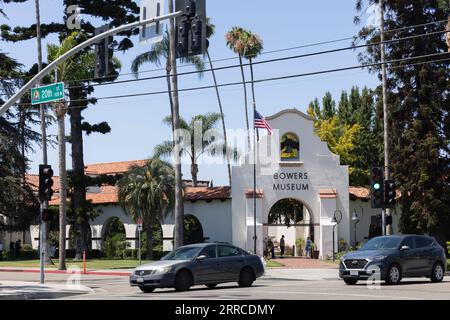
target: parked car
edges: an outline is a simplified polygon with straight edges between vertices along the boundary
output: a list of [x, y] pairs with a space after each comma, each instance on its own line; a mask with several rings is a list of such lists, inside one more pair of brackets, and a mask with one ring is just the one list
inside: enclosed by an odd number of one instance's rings
[[158, 261], [141, 266], [135, 269], [130, 276], [130, 282], [131, 286], [137, 286], [144, 292], [148, 293], [153, 292], [155, 288], [162, 288], [173, 287], [178, 291], [187, 291], [191, 286], [198, 285], [205, 285], [209, 288], [215, 288], [219, 283], [234, 282], [238, 282], [239, 286], [244, 287], [250, 287], [257, 278], [262, 276], [265, 272], [262, 259], [256, 255], [252, 255], [244, 250], [229, 244], [221, 243], [202, 243], [183, 246], [171, 252]]
[[386, 236], [376, 237], [370, 240], [358, 251], [347, 253], [341, 258], [339, 270], [339, 275], [347, 285], [355, 285], [358, 280], [368, 278], [379, 270], [379, 275], [381, 280], [385, 280], [387, 284], [399, 284], [402, 278], [411, 277], [426, 277], [430, 278], [432, 282], [441, 282], [444, 277], [447, 263], [446, 258], [445, 251], [433, 237], [414, 235], [397, 235], [393, 236]]

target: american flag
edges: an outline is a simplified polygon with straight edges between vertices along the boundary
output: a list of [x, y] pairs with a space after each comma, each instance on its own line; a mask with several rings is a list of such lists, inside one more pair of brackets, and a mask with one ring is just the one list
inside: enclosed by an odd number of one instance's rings
[[256, 128], [260, 128], [267, 129], [269, 135], [273, 134], [272, 133], [272, 129], [271, 127], [262, 115], [255, 110], [254, 115], [254, 127]]

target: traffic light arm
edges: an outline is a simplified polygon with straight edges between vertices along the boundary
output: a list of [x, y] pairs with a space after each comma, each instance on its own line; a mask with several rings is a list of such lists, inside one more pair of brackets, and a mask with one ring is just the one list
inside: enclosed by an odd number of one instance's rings
[[3, 116], [9, 108], [34, 86], [40, 80], [53, 71], [57, 66], [85, 48], [105, 38], [127, 30], [168, 19], [175, 18], [184, 14], [184, 11], [178, 11], [170, 14], [140, 21], [118, 27], [107, 31], [91, 38], [73, 48], [51, 63], [40, 72], [33, 77], [30, 81], [1, 106], [0, 111], [0, 116]]

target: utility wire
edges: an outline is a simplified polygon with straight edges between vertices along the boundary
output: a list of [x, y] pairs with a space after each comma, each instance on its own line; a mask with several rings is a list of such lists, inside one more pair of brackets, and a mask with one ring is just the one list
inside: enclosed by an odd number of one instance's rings
[[[381, 44], [384, 44], [402, 41], [409, 40], [421, 37], [434, 35], [446, 33], [450, 32], [450, 31], [446, 30], [438, 31], [431, 33], [410, 36], [402, 38], [397, 39], [385, 40], [387, 41], [373, 43], [333, 49], [323, 51], [315, 52], [304, 54], [285, 57], [271, 59], [260, 61], [253, 62], [253, 65], [257, 65], [270, 63], [289, 60], [302, 58], [345, 51], [357, 49], [370, 46], [377, 46]], [[171, 75], [161, 75], [157, 76], [135, 79], [131, 79], [118, 81], [108, 83], [92, 84], [88, 84], [91, 86], [106, 86], [127, 83], [151, 80], [166, 78]], [[181, 76], [204, 73], [202, 72], [218, 71], [240, 67], [241, 65], [230, 65], [231, 66], [227, 66], [219, 67], [212, 69], [198, 70], [180, 73], [177, 74], [177, 76]], [[68, 89], [77, 88], [81, 88], [85, 86], [69, 86]], [[251, 63], [243, 63], [242, 66], [249, 66]]]
[[[262, 55], [290, 51], [298, 49], [313, 47], [318, 46], [351, 40], [355, 39], [355, 36], [332, 40], [291, 47], [269, 51], [266, 51], [260, 54]], [[395, 32], [418, 27], [442, 23], [449, 21], [447, 19], [443, 20], [421, 24], [395, 29], [384, 31], [387, 33]], [[129, 75], [134, 75], [135, 73], [131, 72], [129, 73], [121, 73], [117, 75], [107, 76], [95, 78], [90, 78], [75, 80], [71, 82], [85, 82], [89, 81], [105, 79]], [[342, 48], [341, 50], [350, 50], [354, 48], [358, 48], [366, 46], [380, 45], [382, 42], [377, 43], [369, 44], [358, 46], [354, 46], [346, 48]], [[165, 68], [158, 68], [154, 69], [142, 71], [137, 72], [137, 74], [154, 72], [161, 71], [165, 71]], [[228, 58], [219, 59], [211, 61], [214, 63], [239, 59], [237, 57], [230, 57]], [[118, 83], [122, 82], [116, 82], [104, 84], [101, 83], [97, 84], [90, 84], [90, 86], [98, 86]], [[185, 64], [178, 67], [187, 67], [194, 66], [194, 64]], [[151, 77], [149, 78], [142, 78], [141, 80], [158, 79]], [[401, 38], [403, 39], [389, 40], [387, 41], [398, 41], [409, 38]], [[417, 36], [433, 35], [431, 34], [422, 34]], [[182, 73], [177, 75], [193, 74], [191, 73]], [[3, 78], [6, 80], [12, 80], [15, 78]], [[442, 31], [443, 34], [450, 31]], [[202, 72], [212, 71], [210, 70], [204, 70]], [[220, 70], [218, 67], [213, 70]], [[0, 95], [8, 95], [6, 94], [0, 93]], [[244, 64], [245, 67], [250, 64]], [[138, 80], [140, 79], [131, 79], [134, 80]], [[204, 60], [203, 62], [209, 62]], [[158, 78], [166, 77], [162, 76]]]
[[[372, 63], [354, 66], [332, 69], [318, 71], [298, 74], [268, 78], [264, 79], [254, 80], [254, 83], [259, 83], [296, 78], [315, 75], [331, 73], [345, 71], [362, 68], [369, 68], [379, 66], [383, 64], [381, 61], [376, 63]], [[124, 95], [111, 96], [95, 98], [78, 99], [67, 101], [71, 103], [76, 102], [82, 102], [98, 100], [105, 100], [125, 98], [154, 95], [167, 94], [170, 92], [166, 90], [167, 91], [160, 91], [140, 93]], [[450, 55], [448, 52], [438, 53], [425, 55], [392, 60], [384, 62], [385, 64], [389, 64], [406, 61], [414, 59], [419, 59], [439, 56], [442, 55]], [[408, 64], [389, 67], [392, 69], [414, 66], [449, 61], [450, 57], [442, 59]], [[181, 92], [185, 92], [210, 89], [215, 88], [214, 84], [208, 86], [204, 86], [180, 89], [177, 91]], [[245, 83], [241, 81], [237, 82], [227, 83], [218, 85], [217, 87], [224, 87], [242, 85]], [[32, 105], [29, 103], [17, 104], [25, 107], [26, 106]], [[68, 107], [73, 109], [80, 108], [85, 108], [85, 106], [78, 107]], [[245, 84], [250, 84], [250, 81], [246, 81]]]

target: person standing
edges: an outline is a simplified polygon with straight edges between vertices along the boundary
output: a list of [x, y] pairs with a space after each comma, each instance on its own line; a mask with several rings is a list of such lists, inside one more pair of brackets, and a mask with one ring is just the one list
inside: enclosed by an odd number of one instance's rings
[[3, 243], [4, 242], [0, 241], [0, 260], [2, 258], [2, 254], [4, 249], [3, 248]]
[[311, 242], [310, 237], [307, 237], [307, 238], [305, 246], [306, 257], [311, 257], [311, 252], [312, 240]]
[[285, 252], [285, 237], [283, 234], [280, 240], [280, 251], [281, 257], [283, 257]]
[[11, 241], [9, 247], [9, 249], [10, 253], [9, 253], [12, 259], [13, 258], [14, 260], [15, 256], [15, 245], [13, 241]]
[[271, 238], [269, 238], [268, 241], [268, 248], [270, 251], [271, 255], [271, 259], [275, 259], [276, 258], [275, 255], [275, 250], [273, 242]]
[[21, 244], [21, 240], [17, 240], [15, 244], [15, 254], [16, 258], [20, 258], [21, 248], [22, 250]]

